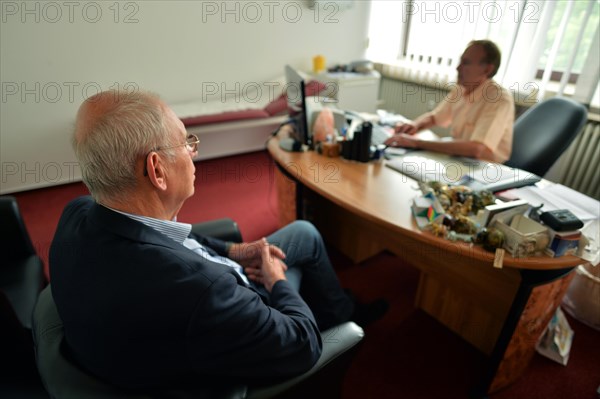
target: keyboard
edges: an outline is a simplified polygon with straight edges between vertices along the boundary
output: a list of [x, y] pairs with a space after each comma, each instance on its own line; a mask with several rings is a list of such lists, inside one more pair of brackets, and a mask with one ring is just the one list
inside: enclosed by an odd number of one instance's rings
[[494, 192], [533, 184], [541, 180], [539, 176], [523, 170], [508, 167], [504, 165], [485, 161], [452, 156], [426, 151], [413, 151], [386, 162], [386, 166], [420, 182], [438, 181], [445, 184], [454, 185], [465, 185], [470, 187], [474, 190], [488, 190]]
[[[372, 121], [372, 128], [371, 145], [377, 146], [383, 144], [390, 137], [394, 134], [393, 127], [389, 126], [384, 126], [379, 124]], [[345, 115], [347, 119], [351, 121], [348, 130], [351, 135], [356, 129], [360, 128], [361, 124], [367, 120], [365, 116], [353, 111], [345, 111]]]
[[390, 137], [394, 134], [394, 129], [388, 126], [384, 126], [377, 124], [372, 124], [372, 130], [371, 145], [377, 146], [383, 144]]

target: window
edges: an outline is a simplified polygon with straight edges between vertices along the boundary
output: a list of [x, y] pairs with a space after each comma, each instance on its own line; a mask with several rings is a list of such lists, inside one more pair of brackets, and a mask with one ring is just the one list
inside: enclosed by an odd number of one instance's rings
[[[572, 75], [577, 75], [582, 72], [585, 58], [592, 43], [594, 32], [599, 23], [599, 18], [598, 7], [592, 7], [592, 11], [588, 17], [586, 10], [595, 3], [592, 1], [574, 1], [570, 2], [572, 7], [569, 22], [566, 26], [563, 39], [564, 47], [563, 51], [558, 52], [554, 62], [553, 71], [555, 78], [551, 79], [559, 81], [563, 73], [568, 69], [572, 61], [572, 66], [570, 69]], [[540, 78], [548, 62], [554, 41], [557, 38], [562, 20], [566, 14], [567, 8], [569, 4], [565, 1], [556, 2], [556, 7], [548, 30], [546, 42], [538, 64], [538, 74]], [[579, 47], [585, 51], [577, 51], [572, 59], [567, 49], [574, 43], [577, 43], [579, 32], [583, 33]], [[570, 81], [576, 83], [576, 77]], [[589, 21], [585, 20], [589, 17]]]
[[432, 84], [445, 84], [456, 79], [455, 69], [462, 52], [469, 40], [487, 38], [497, 43], [503, 52], [502, 64], [495, 79], [516, 93], [528, 93], [536, 99], [544, 98], [549, 91], [559, 94], [570, 94], [583, 103], [598, 103], [598, 54], [600, 46], [598, 35], [600, 0], [554, 1], [514, 0], [458, 1], [404, 0], [400, 1], [376, 0], [371, 3], [368, 57], [373, 60], [409, 70], [408, 75], [418, 80], [429, 79]]

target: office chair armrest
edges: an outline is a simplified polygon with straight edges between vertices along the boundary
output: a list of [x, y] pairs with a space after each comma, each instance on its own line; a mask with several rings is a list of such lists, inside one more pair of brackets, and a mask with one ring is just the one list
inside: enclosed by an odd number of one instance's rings
[[323, 343], [323, 349], [321, 357], [312, 369], [308, 373], [315, 371], [327, 365], [333, 361], [360, 342], [364, 337], [364, 332], [362, 328], [352, 321], [349, 321], [321, 332]]
[[348, 352], [353, 348], [363, 339], [364, 335], [363, 329], [353, 322], [349, 321], [324, 331], [321, 334], [323, 342], [323, 350], [321, 356], [316, 364], [308, 371], [303, 374], [285, 381], [281, 383], [265, 387], [249, 387], [247, 397], [249, 399], [261, 399], [272, 398], [277, 396], [312, 376]]
[[32, 326], [32, 318], [36, 302], [39, 294], [45, 284], [45, 279], [42, 260], [36, 255], [31, 255], [18, 259], [5, 261], [4, 265], [0, 269], [0, 294], [6, 297], [14, 314], [18, 320], [21, 326], [27, 330], [31, 330]]
[[236, 222], [229, 218], [223, 218], [199, 223], [192, 225], [192, 233], [232, 242], [242, 242], [242, 235]]

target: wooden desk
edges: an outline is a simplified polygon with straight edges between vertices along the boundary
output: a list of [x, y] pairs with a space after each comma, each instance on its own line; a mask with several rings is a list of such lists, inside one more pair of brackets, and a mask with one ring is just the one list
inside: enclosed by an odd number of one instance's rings
[[385, 166], [383, 161], [360, 163], [337, 158], [328, 158], [311, 151], [303, 153], [286, 152], [280, 149], [276, 137], [268, 143], [268, 149], [278, 166], [275, 176], [280, 208], [280, 224], [284, 225], [298, 218], [309, 219], [316, 225], [327, 242], [335, 246], [357, 263], [383, 250], [387, 250], [420, 269], [421, 275], [415, 304], [489, 356], [488, 365], [473, 393], [479, 397], [505, 387], [520, 376], [535, 352], [535, 344], [558, 306], [572, 278], [571, 269], [584, 262], [575, 256], [515, 258], [506, 255], [503, 269], [493, 268], [493, 254], [477, 246], [445, 240], [419, 230], [414, 222], [410, 209], [413, 198], [420, 194], [415, 181]]

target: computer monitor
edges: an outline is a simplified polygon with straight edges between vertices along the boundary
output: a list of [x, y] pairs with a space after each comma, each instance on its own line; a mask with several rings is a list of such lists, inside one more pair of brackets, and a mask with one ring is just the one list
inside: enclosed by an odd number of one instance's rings
[[307, 120], [306, 95], [304, 79], [302, 77], [295, 69], [288, 65], [285, 66], [286, 86], [286, 92], [288, 107], [289, 118], [294, 120], [298, 136], [299, 141], [303, 144], [310, 146], [310, 138]]

